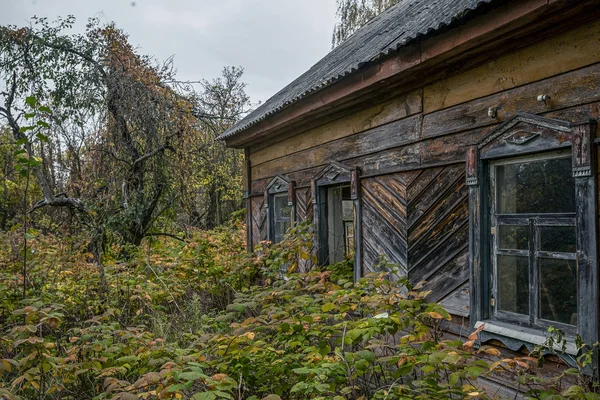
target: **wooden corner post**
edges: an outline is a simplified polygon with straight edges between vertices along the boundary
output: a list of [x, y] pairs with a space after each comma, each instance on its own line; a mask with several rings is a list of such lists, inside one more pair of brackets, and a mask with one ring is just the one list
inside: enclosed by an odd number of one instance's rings
[[466, 165], [466, 183], [469, 189], [469, 261], [470, 305], [470, 318], [471, 328], [474, 328], [475, 323], [483, 319], [483, 302], [484, 296], [483, 292], [484, 284], [482, 244], [481, 239], [482, 231], [481, 196], [479, 158], [479, 152], [477, 146], [472, 146], [467, 150]]
[[354, 204], [354, 248], [354, 279], [355, 283], [363, 274], [362, 265], [362, 261], [363, 257], [362, 252], [362, 208], [360, 192], [361, 189], [360, 184], [360, 172], [359, 168], [355, 168], [351, 174], [351, 198]]

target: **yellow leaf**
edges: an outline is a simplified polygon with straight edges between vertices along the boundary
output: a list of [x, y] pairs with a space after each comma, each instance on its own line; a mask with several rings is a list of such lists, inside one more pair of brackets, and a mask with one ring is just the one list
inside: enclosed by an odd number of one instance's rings
[[427, 315], [432, 318], [437, 319], [443, 319], [443, 316], [441, 314], [431, 311], [433, 312], [428, 312]]
[[216, 375], [211, 376], [212, 379], [218, 382], [219, 382], [228, 377], [226, 374], [220, 373], [218, 374], [214, 374]]
[[500, 356], [501, 354], [499, 350], [495, 348], [491, 347], [484, 349], [483, 351], [488, 354], [495, 356]]

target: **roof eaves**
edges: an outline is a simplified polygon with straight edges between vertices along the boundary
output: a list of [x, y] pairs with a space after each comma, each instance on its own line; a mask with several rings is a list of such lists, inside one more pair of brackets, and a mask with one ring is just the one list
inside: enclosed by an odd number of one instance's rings
[[[371, 64], [392, 56], [411, 43], [420, 39], [431, 36], [450, 26], [484, 4], [490, 3], [494, 0], [475, 0], [472, 6], [464, 9], [452, 17], [441, 20], [438, 24], [422, 32], [417, 31], [403, 38], [406, 32], [402, 32], [397, 38], [393, 40], [387, 45], [377, 54], [368, 61], [360, 61], [351, 65], [346, 69], [322, 80], [317, 84], [295, 96], [282, 102], [273, 108], [252, 119], [252, 114], [258, 111], [260, 107], [256, 110], [248, 115], [247, 121], [242, 120], [221, 134], [217, 139], [222, 140], [228, 139], [256, 125], [286, 108], [296, 103], [302, 99], [318, 91], [322, 90], [343, 78], [353, 74]], [[374, 22], [377, 18], [377, 17], [369, 21], [368, 25]], [[262, 104], [265, 106], [270, 100]], [[353, 34], [354, 37], [360, 30]], [[286, 86], [283, 90], [287, 89], [290, 86]], [[390, 12], [391, 8], [385, 11]]]

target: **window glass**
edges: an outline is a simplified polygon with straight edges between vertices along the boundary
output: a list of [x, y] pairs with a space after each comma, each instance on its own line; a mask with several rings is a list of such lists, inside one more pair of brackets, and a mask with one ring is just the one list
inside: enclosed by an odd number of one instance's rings
[[499, 249], [529, 250], [529, 226], [500, 225], [498, 228], [498, 233]]
[[576, 253], [576, 233], [575, 226], [540, 226], [539, 242], [540, 240], [539, 250], [544, 251], [553, 252]]
[[497, 257], [498, 283], [498, 309], [504, 311], [527, 315], [529, 314], [529, 261], [527, 257], [501, 255]]
[[576, 229], [573, 216], [575, 209], [575, 192], [571, 158], [551, 156], [545, 159], [531, 159], [510, 163], [499, 163], [493, 166], [495, 180], [492, 184], [493, 191], [492, 221], [496, 224], [495, 249], [495, 261], [497, 310], [528, 316], [529, 323], [539, 326], [541, 320], [572, 325], [576, 323], [577, 301], [577, 275], [575, 259], [576, 247]]
[[575, 212], [574, 181], [572, 175], [571, 158], [548, 158], [550, 159], [528, 161], [517, 163], [500, 165], [496, 166], [497, 213], [502, 214], [543, 213], [564, 213]]
[[329, 252], [327, 261], [331, 264], [339, 262], [352, 256], [354, 252], [354, 204], [350, 197], [351, 193], [350, 186], [332, 186], [327, 189], [327, 210], [328, 248]]
[[539, 268], [539, 288], [540, 318], [572, 325], [576, 325], [577, 321], [577, 269], [575, 260], [568, 260], [548, 258], [541, 258], [538, 260]]
[[282, 241], [285, 234], [290, 226], [290, 218], [291, 208], [288, 204], [288, 197], [287, 193], [273, 195], [273, 242], [277, 243]]

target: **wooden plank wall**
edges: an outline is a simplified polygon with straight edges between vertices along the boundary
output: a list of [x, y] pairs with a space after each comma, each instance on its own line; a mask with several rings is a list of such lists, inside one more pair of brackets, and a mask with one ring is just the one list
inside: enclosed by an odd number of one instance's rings
[[[393, 99], [295, 136], [250, 149], [253, 201], [253, 238], [264, 237], [264, 216], [256, 212], [254, 205], [259, 206], [263, 190], [275, 174], [283, 174], [296, 182], [299, 220], [312, 219], [312, 205], [310, 199], [310, 179], [333, 159], [362, 170], [364, 265], [368, 270], [374, 267], [381, 254], [385, 254], [390, 262], [397, 263], [413, 282], [425, 280], [433, 291], [433, 299], [446, 304], [458, 314], [467, 314], [465, 284], [467, 277], [467, 205], [464, 169], [466, 147], [476, 143], [501, 123], [521, 111], [572, 121], [600, 117], [600, 52], [592, 49], [600, 48], [600, 21], [595, 21], [500, 57], [494, 60]], [[536, 97], [541, 94], [550, 95], [550, 101], [538, 102]], [[497, 118], [489, 118], [489, 107], [497, 108]]]
[[266, 240], [267, 233], [266, 230], [266, 211], [264, 207], [264, 196], [260, 197], [256, 196], [251, 198], [252, 230], [251, 228], [252, 236], [252, 241], [253, 245], [259, 244], [261, 241]]
[[[296, 189], [296, 217], [298, 221], [313, 221], [313, 210], [312, 193], [310, 187], [306, 187], [302, 188]], [[299, 268], [300, 272], [308, 272], [313, 266], [313, 262], [310, 260], [299, 259]], [[314, 248], [313, 251], [314, 254]]]

